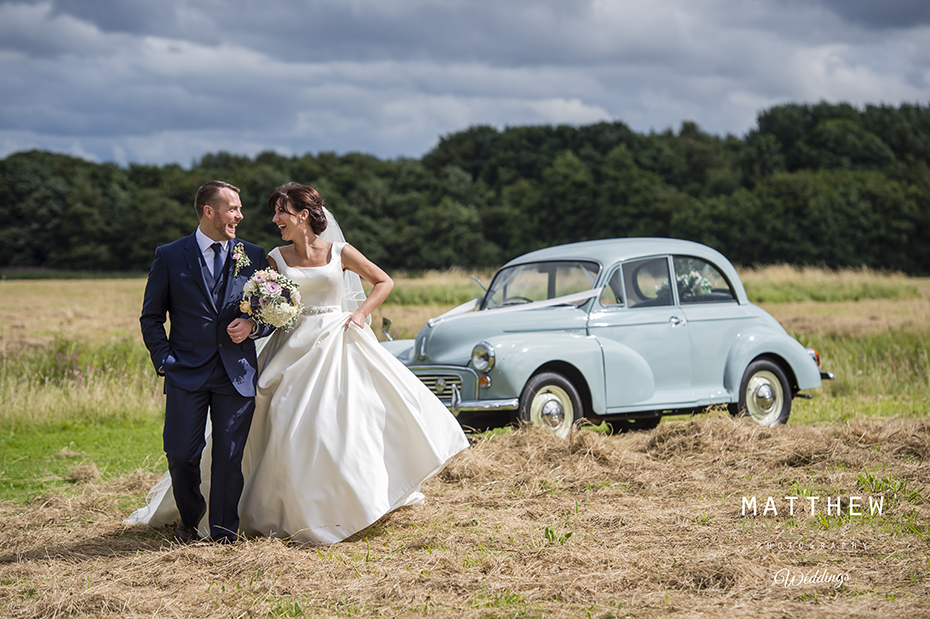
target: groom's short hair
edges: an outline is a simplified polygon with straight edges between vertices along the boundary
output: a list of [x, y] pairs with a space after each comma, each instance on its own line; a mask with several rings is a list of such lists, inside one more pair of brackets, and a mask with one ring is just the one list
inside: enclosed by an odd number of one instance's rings
[[196, 195], [194, 204], [198, 219], [202, 218], [205, 205], [211, 204], [218, 196], [222, 189], [230, 189], [238, 194], [241, 190], [232, 184], [222, 181], [210, 181], [200, 186]]

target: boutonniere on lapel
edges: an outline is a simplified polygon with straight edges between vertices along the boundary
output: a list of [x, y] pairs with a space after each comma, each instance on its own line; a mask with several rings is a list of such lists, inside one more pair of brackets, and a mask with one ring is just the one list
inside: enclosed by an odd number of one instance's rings
[[251, 262], [246, 254], [243, 244], [241, 242], [234, 245], [232, 257], [235, 263], [234, 273], [234, 277], [238, 276], [239, 270], [248, 266], [252, 263]]

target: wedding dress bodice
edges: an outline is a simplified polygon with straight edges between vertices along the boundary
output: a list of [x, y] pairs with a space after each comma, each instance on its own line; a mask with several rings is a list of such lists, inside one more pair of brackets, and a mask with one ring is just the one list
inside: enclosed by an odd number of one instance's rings
[[276, 247], [269, 254], [276, 264], [278, 272], [285, 276], [298, 285], [302, 304], [309, 310], [319, 307], [332, 307], [341, 308], [343, 292], [343, 273], [341, 257], [341, 253], [344, 243], [333, 243], [330, 254], [330, 260], [328, 264], [318, 267], [292, 267], [288, 266], [281, 254], [280, 249]]

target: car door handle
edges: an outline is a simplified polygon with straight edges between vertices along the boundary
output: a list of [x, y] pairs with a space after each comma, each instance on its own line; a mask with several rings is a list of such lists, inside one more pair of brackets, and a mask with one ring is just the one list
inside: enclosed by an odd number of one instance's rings
[[684, 324], [685, 321], [677, 316], [671, 316], [668, 321], [671, 326], [674, 327]]

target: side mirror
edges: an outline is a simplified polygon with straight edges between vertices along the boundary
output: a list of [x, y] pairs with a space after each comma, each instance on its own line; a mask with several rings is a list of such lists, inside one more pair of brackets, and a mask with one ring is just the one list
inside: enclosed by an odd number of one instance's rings
[[383, 317], [382, 320], [382, 325], [381, 329], [385, 336], [388, 341], [393, 341], [394, 338], [390, 335], [390, 328], [393, 322], [389, 318]]

